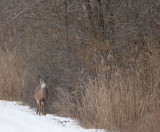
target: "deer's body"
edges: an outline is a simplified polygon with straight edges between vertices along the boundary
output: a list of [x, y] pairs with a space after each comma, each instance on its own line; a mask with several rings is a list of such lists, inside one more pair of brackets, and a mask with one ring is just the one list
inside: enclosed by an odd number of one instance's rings
[[42, 80], [40, 77], [40, 84], [36, 87], [35, 91], [35, 95], [34, 96], [37, 103], [37, 114], [40, 114], [38, 115], [43, 114], [45, 115], [46, 113], [46, 104], [48, 97], [48, 92], [46, 82], [46, 80]]

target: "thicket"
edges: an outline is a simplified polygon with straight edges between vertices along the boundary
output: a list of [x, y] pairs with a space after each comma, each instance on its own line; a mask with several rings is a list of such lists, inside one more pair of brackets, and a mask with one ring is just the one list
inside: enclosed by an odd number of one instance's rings
[[142, 117], [153, 113], [159, 109], [160, 105], [159, 94], [160, 82], [159, 78], [160, 74], [160, 10], [160, 5], [159, 0], [138, 1], [132, 0], [64, 0], [25, 0], [21, 1], [17, 0], [2, 0], [0, 3], [0, 99], [13, 100], [19, 100], [23, 101], [32, 107], [36, 106], [33, 98], [35, 87], [38, 83], [37, 76], [49, 77], [48, 81], [50, 88], [49, 90], [50, 94], [48, 102], [48, 112], [57, 114], [63, 116], [69, 116], [80, 120], [81, 124], [88, 128], [123, 129], [128, 122], [135, 121]]

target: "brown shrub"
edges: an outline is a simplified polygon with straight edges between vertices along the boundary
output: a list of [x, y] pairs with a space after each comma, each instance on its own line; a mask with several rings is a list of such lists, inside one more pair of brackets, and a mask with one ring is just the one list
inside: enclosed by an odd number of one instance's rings
[[159, 77], [160, 73], [159, 71], [159, 67], [154, 67], [143, 70], [144, 69], [134, 70], [132, 69], [123, 71], [116, 67], [112, 68], [108, 66], [100, 66], [97, 72], [97, 77], [94, 79], [88, 79], [88, 81], [82, 85], [75, 88], [75, 91], [69, 94], [65, 92], [61, 92], [66, 96], [59, 102], [63, 102], [63, 107], [59, 107], [60, 112], [68, 114], [67, 116], [71, 116], [81, 121], [82, 125], [89, 128], [99, 128], [117, 130], [121, 129], [127, 122], [135, 120], [137, 118], [144, 116], [146, 113], [155, 111], [160, 105], [160, 101], [159, 97], [160, 93], [159, 88]]
[[27, 95], [34, 89], [31, 89], [30, 84], [33, 84], [34, 82], [32, 78], [33, 78], [32, 75], [33, 77], [31, 70], [30, 70], [28, 65], [24, 63], [23, 59], [19, 56], [14, 53], [1, 53], [0, 60], [0, 99], [11, 100], [18, 100], [27, 102], [27, 98], [31, 98], [31, 95]]
[[73, 111], [73, 105], [74, 105], [72, 101], [72, 97], [70, 92], [66, 89], [62, 88], [57, 88], [56, 93], [56, 99], [53, 104], [53, 107], [55, 111], [55, 113], [61, 116], [69, 117], [73, 115], [70, 114], [73, 113], [70, 111]]
[[160, 112], [155, 112], [151, 114], [147, 114], [143, 117], [137, 119], [133, 121], [126, 124], [125, 125], [122, 131], [123, 132], [159, 132], [160, 128]]

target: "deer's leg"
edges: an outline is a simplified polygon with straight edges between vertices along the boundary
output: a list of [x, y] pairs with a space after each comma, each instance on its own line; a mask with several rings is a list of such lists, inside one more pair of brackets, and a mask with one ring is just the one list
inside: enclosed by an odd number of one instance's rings
[[39, 108], [39, 115], [41, 115], [41, 103], [40, 101]]
[[37, 110], [36, 114], [38, 114], [38, 109], [39, 105], [37, 103]]
[[38, 105], [38, 115], [40, 115], [40, 102]]
[[44, 101], [44, 115], [46, 115], [46, 103]]
[[39, 111], [39, 101], [37, 101], [37, 112], [36, 112], [38, 115]]
[[45, 104], [43, 100], [42, 105], [42, 114], [45, 115]]
[[43, 114], [42, 113], [42, 102], [40, 102], [40, 104], [39, 115]]

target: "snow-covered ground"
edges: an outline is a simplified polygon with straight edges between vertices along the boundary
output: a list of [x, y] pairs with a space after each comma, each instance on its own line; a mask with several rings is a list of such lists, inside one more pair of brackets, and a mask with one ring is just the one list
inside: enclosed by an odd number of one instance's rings
[[46, 116], [39, 116], [34, 113], [36, 112], [32, 110], [27, 106], [25, 106], [20, 103], [13, 102], [3, 101], [0, 100], [0, 132], [105, 132], [104, 130], [86, 129], [83, 128], [79, 126], [77, 122], [73, 120], [72, 119], [59, 117], [52, 115], [47, 114]]

